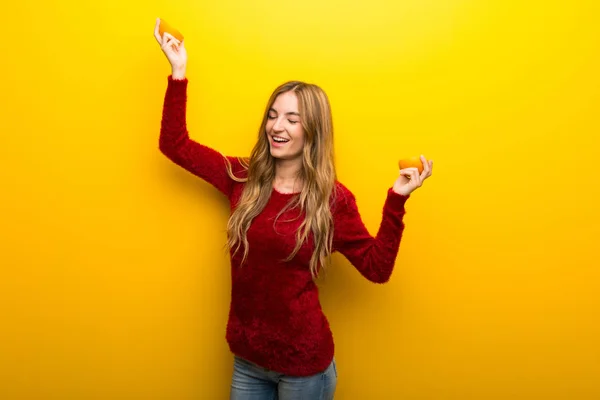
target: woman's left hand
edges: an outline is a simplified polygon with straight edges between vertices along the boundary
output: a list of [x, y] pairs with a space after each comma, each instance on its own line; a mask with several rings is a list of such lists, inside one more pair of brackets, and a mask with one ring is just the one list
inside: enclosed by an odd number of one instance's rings
[[433, 160], [428, 160], [423, 156], [419, 156], [423, 165], [423, 171], [419, 174], [417, 167], [404, 168], [399, 171], [399, 176], [395, 182], [392, 189], [395, 192], [402, 195], [408, 195], [418, 188], [422, 186], [424, 180], [432, 175]]

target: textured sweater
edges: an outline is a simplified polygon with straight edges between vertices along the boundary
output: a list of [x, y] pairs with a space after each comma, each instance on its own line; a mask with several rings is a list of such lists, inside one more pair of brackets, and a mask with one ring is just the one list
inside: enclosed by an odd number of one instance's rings
[[[314, 246], [311, 235], [294, 258], [288, 262], [284, 261], [294, 249], [296, 232], [301, 222], [298, 210], [288, 210], [275, 221], [276, 215], [296, 193], [285, 194], [273, 189], [269, 200], [263, 211], [254, 219], [247, 233], [248, 253], [246, 261], [241, 265], [243, 251], [230, 252], [232, 288], [226, 334], [226, 339], [232, 353], [265, 368], [284, 374], [295, 376], [308, 376], [323, 371], [333, 359], [334, 347], [332, 332], [319, 302], [318, 289], [310, 273], [309, 263]], [[389, 187], [383, 208], [381, 223], [375, 238], [369, 233], [360, 217], [355, 197], [344, 185], [337, 181], [331, 207], [334, 225], [333, 251], [343, 254], [364, 278], [380, 284], [388, 281], [392, 273], [398, 252], [404, 225], [405, 203], [409, 196], [399, 195]], [[169, 76], [164, 100], [159, 143], [160, 151], [173, 162], [211, 184], [228, 198], [233, 212], [240, 198], [244, 184], [231, 179], [227, 173], [225, 157], [230, 161], [236, 176], [245, 177], [246, 172], [236, 157], [226, 156], [211, 148], [190, 139], [186, 125], [187, 79], [176, 80]]]

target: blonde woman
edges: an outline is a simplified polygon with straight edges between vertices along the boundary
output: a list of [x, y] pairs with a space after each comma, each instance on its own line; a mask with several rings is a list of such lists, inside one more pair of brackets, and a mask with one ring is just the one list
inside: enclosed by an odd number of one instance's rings
[[229, 398], [236, 400], [258, 400], [269, 399], [292, 400], [306, 399], [317, 400], [333, 398], [337, 381], [332, 332], [320, 306], [315, 278], [326, 265], [331, 254], [336, 251], [344, 255], [363, 276], [372, 282], [383, 283], [389, 280], [395, 263], [404, 227], [405, 202], [432, 172], [432, 161], [421, 158], [424, 168], [421, 174], [414, 168], [403, 169], [387, 193], [380, 227], [376, 236], [371, 236], [362, 221], [353, 194], [337, 180], [333, 154], [333, 132], [330, 105], [326, 95], [317, 85], [293, 81], [285, 83], [275, 89], [266, 105], [256, 144], [248, 158], [227, 157], [189, 138], [186, 123], [187, 80], [186, 75], [187, 53], [184, 44], [166, 32], [160, 37], [157, 19], [155, 37], [171, 65], [164, 101], [159, 142], [160, 151], [176, 164], [213, 185], [230, 200], [231, 212], [227, 227], [231, 264], [232, 290], [226, 338], [234, 358], [234, 369]]

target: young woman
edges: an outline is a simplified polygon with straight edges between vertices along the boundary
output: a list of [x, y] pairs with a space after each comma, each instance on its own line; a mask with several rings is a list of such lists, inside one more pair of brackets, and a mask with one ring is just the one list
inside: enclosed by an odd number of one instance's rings
[[171, 65], [164, 102], [159, 143], [161, 152], [176, 164], [210, 183], [230, 200], [231, 214], [227, 227], [231, 264], [232, 292], [226, 338], [234, 357], [234, 367], [230, 395], [233, 400], [252, 400], [273, 399], [288, 400], [305, 399], [316, 400], [333, 398], [337, 380], [332, 333], [320, 306], [315, 278], [326, 265], [331, 254], [336, 251], [344, 255], [363, 276], [373, 282], [384, 283], [390, 278], [396, 259], [404, 226], [405, 202], [432, 172], [432, 162], [421, 157], [424, 169], [420, 175], [417, 168], [402, 169], [392, 187], [388, 189], [379, 230], [375, 237], [370, 235], [361, 219], [354, 195], [337, 180], [333, 159], [333, 128], [329, 102], [325, 93], [316, 85], [293, 81], [277, 87], [268, 101], [258, 133], [258, 140], [248, 159], [224, 156], [215, 150], [190, 139], [186, 124], [187, 77], [186, 72], [187, 54], [184, 44], [167, 33], [160, 37], [157, 19], [154, 35]]

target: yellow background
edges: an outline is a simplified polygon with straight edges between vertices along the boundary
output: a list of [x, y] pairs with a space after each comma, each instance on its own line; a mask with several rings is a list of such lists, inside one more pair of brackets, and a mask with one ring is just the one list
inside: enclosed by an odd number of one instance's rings
[[230, 155], [247, 155], [254, 143], [263, 108], [270, 92], [284, 80], [299, 79], [317, 83], [328, 92], [333, 106], [339, 178], [355, 192], [367, 227], [376, 234], [386, 191], [396, 178], [398, 157], [423, 154], [434, 160], [434, 175], [408, 201], [405, 234], [392, 281], [382, 287], [367, 282], [340, 256], [321, 286], [321, 298], [335, 334], [339, 381], [336, 399], [579, 400], [600, 398], [600, 278], [597, 248], [600, 227], [598, 170], [595, 159], [600, 147], [599, 8], [595, 1], [420, 0], [197, 1], [72, 1], [36, 2], [29, 0], [3, 5], [0, 161], [1, 165], [0, 399], [226, 399], [233, 362], [224, 338], [230, 286], [229, 263], [224, 249], [227, 202], [213, 188], [170, 163], [157, 150], [161, 111], [169, 65], [153, 37], [155, 17], [161, 17], [185, 33], [189, 58], [189, 129], [192, 137]]

